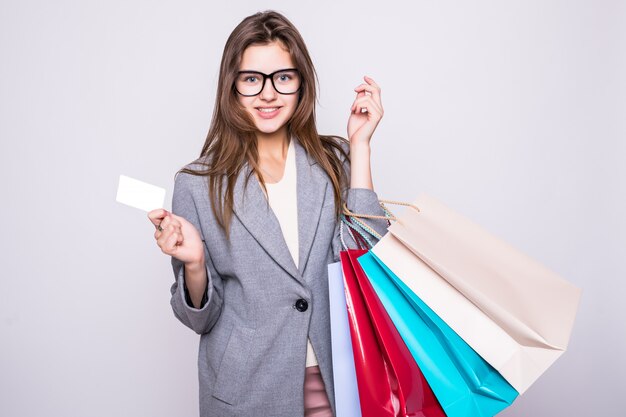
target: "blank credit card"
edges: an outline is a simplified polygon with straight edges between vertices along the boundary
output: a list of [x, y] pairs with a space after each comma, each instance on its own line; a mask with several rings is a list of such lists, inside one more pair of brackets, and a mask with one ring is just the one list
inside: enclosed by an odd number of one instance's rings
[[154, 209], [163, 208], [166, 191], [165, 189], [130, 177], [124, 175], [120, 175], [119, 180], [116, 201], [129, 206], [148, 212]]

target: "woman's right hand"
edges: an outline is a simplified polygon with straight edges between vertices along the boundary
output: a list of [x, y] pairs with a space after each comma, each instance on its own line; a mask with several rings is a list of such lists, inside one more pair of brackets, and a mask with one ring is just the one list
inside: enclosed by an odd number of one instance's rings
[[[148, 212], [148, 217], [152, 223], [157, 229], [154, 234], [157, 244], [163, 253], [175, 257], [186, 264], [191, 265], [204, 265], [204, 244], [196, 227], [184, 218], [174, 214], [164, 209], [156, 209]], [[159, 225], [162, 230], [159, 230]]]

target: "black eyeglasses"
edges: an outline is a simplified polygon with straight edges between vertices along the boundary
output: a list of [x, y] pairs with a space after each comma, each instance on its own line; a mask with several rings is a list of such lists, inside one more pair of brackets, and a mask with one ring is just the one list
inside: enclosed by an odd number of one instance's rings
[[273, 87], [278, 93], [286, 95], [290, 94], [294, 94], [299, 91], [301, 84], [301, 76], [299, 71], [294, 68], [289, 68], [276, 71], [270, 74], [266, 74], [256, 71], [239, 71], [235, 83], [235, 89], [240, 95], [249, 97], [259, 95], [264, 88], [266, 79], [270, 79]]

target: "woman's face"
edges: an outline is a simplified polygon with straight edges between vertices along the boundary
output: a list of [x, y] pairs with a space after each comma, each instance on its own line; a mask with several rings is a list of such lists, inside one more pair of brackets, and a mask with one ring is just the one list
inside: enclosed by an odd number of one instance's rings
[[[255, 96], [245, 96], [238, 94], [239, 102], [252, 116], [256, 126], [258, 137], [272, 137], [276, 135], [286, 135], [286, 124], [294, 113], [298, 103], [298, 93], [292, 94], [281, 94], [275, 90], [270, 79], [268, 78], [259, 94]], [[244, 50], [240, 65], [239, 71], [256, 71], [266, 74], [270, 74], [276, 71], [295, 67], [294, 63], [289, 52], [278, 42], [273, 42], [265, 45], [251, 45]]]

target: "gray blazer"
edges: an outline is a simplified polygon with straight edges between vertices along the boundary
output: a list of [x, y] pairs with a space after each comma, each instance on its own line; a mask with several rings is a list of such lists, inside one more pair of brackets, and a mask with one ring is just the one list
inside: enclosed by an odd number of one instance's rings
[[[296, 153], [299, 250], [299, 268], [295, 264], [284, 239], [278, 220], [269, 206], [257, 179], [253, 174], [244, 190], [244, 180], [250, 169], [246, 164], [237, 179], [234, 191], [234, 214], [231, 225], [231, 243], [227, 241], [212, 213], [205, 178], [182, 173], [176, 177], [173, 195], [172, 212], [190, 221], [200, 233], [205, 245], [206, 268], [209, 279], [206, 304], [198, 310], [187, 304], [184, 287], [184, 264], [172, 256], [175, 281], [171, 288], [171, 303], [175, 316], [184, 324], [201, 335], [198, 360], [200, 417], [258, 416], [267, 417], [303, 417], [303, 389], [307, 336], [311, 341], [334, 413], [334, 400], [329, 313], [327, 264], [338, 261], [340, 249], [339, 226], [334, 217], [334, 203], [332, 185], [326, 174], [293, 136]], [[359, 213], [383, 215], [375, 191], [360, 188], [343, 190], [349, 210]], [[379, 233], [385, 234], [387, 225], [386, 220], [368, 221]], [[343, 240], [352, 248], [357, 247], [346, 232]], [[349, 167], [344, 160], [344, 166], [350, 179]], [[191, 163], [188, 167], [199, 168], [199, 164]]]

